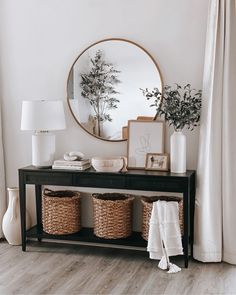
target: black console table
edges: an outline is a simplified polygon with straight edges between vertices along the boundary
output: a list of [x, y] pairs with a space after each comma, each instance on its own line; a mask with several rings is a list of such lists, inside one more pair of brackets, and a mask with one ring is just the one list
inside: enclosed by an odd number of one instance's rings
[[[183, 193], [184, 209], [184, 226], [183, 247], [184, 251], [185, 267], [188, 267], [189, 247], [189, 242], [192, 250], [193, 240], [193, 222], [195, 195], [195, 171], [188, 171], [183, 174], [176, 174], [168, 172], [159, 172], [140, 170], [130, 170], [124, 173], [103, 173], [97, 172], [92, 169], [84, 171], [59, 170], [47, 169], [39, 169], [32, 166], [19, 169], [20, 208], [21, 216], [22, 250], [26, 252], [26, 243], [27, 237], [36, 238], [40, 241], [43, 239], [55, 239], [71, 241], [77, 241], [91, 243], [99, 243], [138, 247], [147, 247], [146, 241], [142, 239], [141, 234], [135, 231], [131, 237], [124, 239], [109, 240], [99, 238], [93, 235], [93, 229], [89, 228], [84, 228], [79, 232], [75, 234], [59, 236], [47, 234], [42, 229], [41, 211], [42, 185], [68, 186], [81, 187], [104, 188], [116, 189], [137, 190], [149, 191], [172, 192]], [[26, 202], [26, 185], [35, 185], [37, 225], [26, 231], [26, 222], [25, 218]]]

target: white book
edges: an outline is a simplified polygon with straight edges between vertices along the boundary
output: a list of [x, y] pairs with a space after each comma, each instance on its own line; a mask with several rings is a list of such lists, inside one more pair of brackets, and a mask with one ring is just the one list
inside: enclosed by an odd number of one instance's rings
[[90, 160], [89, 159], [86, 159], [78, 161], [73, 161], [59, 160], [55, 160], [53, 164], [55, 166], [81, 166], [85, 165], [90, 164]]
[[65, 166], [61, 165], [62, 166], [57, 165], [53, 165], [52, 168], [53, 169], [58, 169], [73, 170], [81, 170], [79, 171], [85, 170], [91, 167], [91, 164], [90, 163], [82, 166], [75, 166], [63, 165]]

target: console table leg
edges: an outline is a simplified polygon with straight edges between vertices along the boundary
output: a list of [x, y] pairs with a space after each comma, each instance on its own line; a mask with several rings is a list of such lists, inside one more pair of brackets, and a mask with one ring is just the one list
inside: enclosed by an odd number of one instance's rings
[[[39, 233], [42, 229], [42, 189], [41, 185], [35, 185], [36, 204], [37, 223], [37, 229]], [[38, 238], [38, 241], [41, 242], [41, 238]]]
[[191, 256], [193, 259], [193, 250], [194, 234], [194, 219], [195, 203], [195, 190], [193, 190], [192, 192], [191, 190], [190, 197], [190, 238], [191, 252]]
[[19, 172], [19, 188], [20, 206], [21, 226], [22, 247], [22, 251], [26, 251], [26, 213], [26, 186], [24, 181], [24, 177], [21, 172], [20, 174]]
[[189, 186], [188, 189], [184, 192], [183, 196], [184, 200], [183, 199], [184, 205], [184, 233], [183, 244], [184, 256], [185, 264], [185, 268], [188, 268], [189, 250], [189, 218], [190, 214], [189, 201], [190, 194], [189, 190]]

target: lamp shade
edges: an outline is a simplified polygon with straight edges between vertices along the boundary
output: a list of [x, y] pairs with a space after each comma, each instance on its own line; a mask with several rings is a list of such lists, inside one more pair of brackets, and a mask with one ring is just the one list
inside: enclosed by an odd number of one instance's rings
[[21, 131], [22, 130], [47, 131], [62, 130], [66, 128], [64, 111], [63, 102], [59, 100], [36, 100], [34, 101], [23, 101], [22, 104]]

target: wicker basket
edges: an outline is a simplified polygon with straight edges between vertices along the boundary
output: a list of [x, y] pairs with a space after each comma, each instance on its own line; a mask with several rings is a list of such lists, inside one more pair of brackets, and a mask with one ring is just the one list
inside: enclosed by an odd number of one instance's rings
[[132, 207], [134, 198], [128, 195], [115, 193], [106, 193], [104, 194], [92, 194], [93, 204], [94, 231], [94, 234], [99, 237], [107, 239], [112, 239], [125, 238], [131, 235], [132, 231]]
[[148, 238], [149, 228], [149, 223], [151, 215], [152, 210], [153, 202], [160, 200], [171, 201], [178, 201], [179, 203], [179, 218], [181, 233], [183, 236], [184, 225], [183, 216], [184, 218], [183, 211], [183, 201], [181, 198], [172, 196], [154, 196], [152, 197], [143, 197], [142, 196], [141, 201], [143, 205], [143, 211], [142, 230], [142, 236], [147, 242]]
[[48, 189], [44, 189], [42, 201], [42, 216], [43, 230], [48, 233], [56, 235], [71, 234], [77, 232], [81, 229], [80, 216], [80, 196], [79, 192], [73, 191], [53, 191]]

